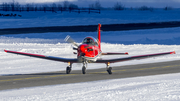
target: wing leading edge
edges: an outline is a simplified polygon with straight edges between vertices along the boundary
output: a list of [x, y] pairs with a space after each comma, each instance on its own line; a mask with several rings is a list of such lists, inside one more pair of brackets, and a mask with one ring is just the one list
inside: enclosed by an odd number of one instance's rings
[[153, 57], [164, 55], [173, 54], [175, 54], [175, 51], [171, 52], [160, 53], [152, 54], [144, 55], [134, 56], [122, 58], [112, 59], [105, 59], [97, 60], [96, 63], [113, 63], [118, 62], [127, 61], [135, 59], [141, 59]]
[[77, 59], [69, 58], [62, 58], [58, 57], [48, 56], [36, 54], [27, 53], [21, 52], [12, 51], [8, 50], [4, 50], [5, 52], [10, 53], [22, 55], [27, 56], [39, 58], [51, 60], [63, 62], [67, 62], [76, 63], [79, 61]]

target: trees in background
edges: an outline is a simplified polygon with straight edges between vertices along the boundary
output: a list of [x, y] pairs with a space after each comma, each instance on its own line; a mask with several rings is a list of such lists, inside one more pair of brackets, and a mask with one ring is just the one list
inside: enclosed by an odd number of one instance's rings
[[139, 8], [138, 9], [138, 10], [145, 11], [146, 10], [153, 11], [153, 8], [152, 7], [142, 6]]
[[[72, 3], [67, 1], [65, 1], [61, 3], [57, 2], [58, 3], [44, 4], [40, 4], [28, 3], [24, 5], [19, 4], [19, 3], [14, 0], [11, 0], [13, 1], [9, 3], [5, 2], [1, 4], [0, 5], [0, 10], [5, 11], [29, 11], [27, 12], [32, 11], [45, 11], [43, 12], [50, 11], [54, 12], [59, 11], [70, 11], [80, 9], [78, 6], [78, 5]], [[143, 6], [136, 8], [127, 8], [120, 2], [116, 2], [112, 8], [107, 8], [109, 9], [120, 10], [127, 10], [125, 9], [134, 10], [132, 9], [143, 11], [147, 10], [152, 11], [154, 10], [154, 8], [145, 6]], [[95, 1], [94, 3], [90, 4], [89, 3], [89, 8], [85, 8], [88, 9], [107, 9], [102, 7], [100, 2], [99, 1], [99, 0]], [[166, 10], [172, 10], [172, 7], [166, 6], [166, 7], [162, 9]]]
[[117, 2], [114, 6], [114, 10], [124, 10], [125, 9], [124, 5], [123, 5], [119, 2]]
[[12, 0], [14, 1], [9, 3], [5, 2], [1, 4], [0, 5], [0, 10], [5, 11], [55, 11], [63, 9], [61, 8], [65, 9], [74, 8], [78, 8], [78, 6], [74, 4], [67, 1], [64, 1], [62, 5], [60, 3], [44, 4], [40, 4], [28, 3], [24, 5], [20, 5], [17, 1], [16, 3], [15, 0]]
[[174, 8], [167, 6], [163, 9], [167, 11], [168, 10], [172, 10]]
[[89, 8], [94, 9], [101, 9], [102, 7], [99, 1], [97, 1], [94, 3], [89, 5]]

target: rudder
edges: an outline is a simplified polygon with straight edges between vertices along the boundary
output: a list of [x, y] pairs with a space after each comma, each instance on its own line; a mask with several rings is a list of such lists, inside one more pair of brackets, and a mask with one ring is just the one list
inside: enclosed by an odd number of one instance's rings
[[100, 50], [101, 50], [101, 31], [100, 33], [101, 29], [101, 24], [98, 24], [98, 39], [97, 37], [98, 41], [98, 45]]

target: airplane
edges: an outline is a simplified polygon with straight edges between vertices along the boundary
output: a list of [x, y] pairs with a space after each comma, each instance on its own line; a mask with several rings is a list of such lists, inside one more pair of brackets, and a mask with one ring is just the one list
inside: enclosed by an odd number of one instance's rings
[[79, 45], [69, 36], [68, 35], [65, 39], [65, 41], [73, 44], [74, 45], [73, 50], [74, 50], [78, 51], [73, 53], [76, 54], [77, 54], [77, 58], [66, 58], [50, 56], [36, 54], [20, 52], [8, 50], [4, 50], [5, 52], [10, 53], [16, 54], [33, 57], [38, 58], [51, 60], [55, 61], [68, 63], [68, 65], [66, 68], [66, 74], [70, 74], [72, 68], [72, 64], [75, 63], [81, 63], [83, 64], [82, 69], [82, 73], [85, 74], [86, 74], [86, 70], [88, 62], [89, 63], [105, 63], [106, 65], [106, 69], [108, 73], [108, 74], [112, 74], [112, 67], [110, 67], [110, 63], [120, 62], [127, 61], [135, 59], [141, 59], [148, 58], [152, 57], [165, 55], [172, 54], [176, 54], [175, 51], [169, 52], [160, 53], [150, 54], [134, 56], [125, 57], [121, 58], [109, 59], [103, 59], [99, 57], [102, 55], [128, 55], [128, 52], [122, 53], [113, 53], [107, 52], [109, 53], [103, 53], [101, 50], [101, 24], [98, 24], [98, 34], [97, 39], [96, 39], [92, 37], [87, 37], [81, 42], [83, 43]]

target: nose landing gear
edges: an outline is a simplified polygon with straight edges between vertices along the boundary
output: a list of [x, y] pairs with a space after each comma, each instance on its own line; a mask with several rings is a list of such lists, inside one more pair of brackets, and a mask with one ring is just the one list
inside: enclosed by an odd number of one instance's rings
[[84, 65], [82, 68], [82, 73], [85, 74], [86, 74], [86, 67]]
[[86, 74], [86, 70], [87, 64], [86, 62], [83, 62], [82, 73], [85, 74]]

